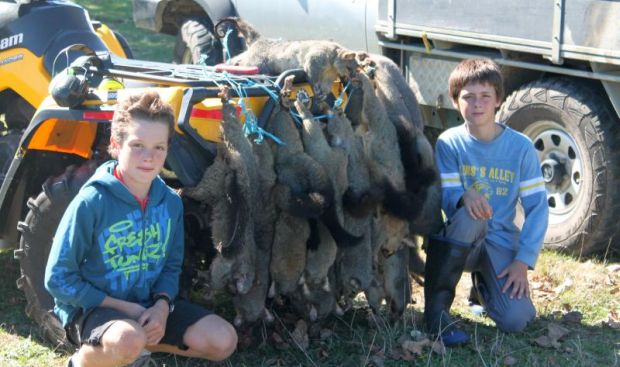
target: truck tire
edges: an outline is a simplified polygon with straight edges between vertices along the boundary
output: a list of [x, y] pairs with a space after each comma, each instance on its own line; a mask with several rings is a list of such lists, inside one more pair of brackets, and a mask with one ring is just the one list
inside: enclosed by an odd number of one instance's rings
[[63, 214], [68, 205], [88, 178], [93, 174], [97, 166], [96, 161], [88, 161], [79, 166], [75, 165], [69, 166], [62, 175], [47, 179], [43, 186], [43, 191], [35, 198], [30, 198], [27, 203], [29, 210], [24, 221], [18, 222], [18, 229], [21, 233], [20, 246], [14, 253], [15, 258], [19, 260], [21, 276], [17, 281], [18, 288], [24, 292], [27, 301], [26, 314], [38, 325], [43, 336], [48, 340], [56, 345], [69, 346], [63, 327], [53, 312], [54, 302], [52, 297], [44, 287], [44, 277], [46, 265], [55, 232]]
[[612, 246], [617, 227], [617, 219], [620, 214], [620, 191], [616, 189], [620, 176], [620, 152], [617, 148], [620, 142], [617, 117], [603, 95], [592, 85], [586, 82], [578, 83], [558, 78], [531, 82], [511, 94], [503, 104], [498, 114], [498, 119], [530, 137], [537, 151], [546, 185], [549, 208], [549, 223], [544, 242], [544, 247], [566, 252], [578, 256], [599, 253]]
[[223, 57], [221, 44], [214, 36], [212, 32], [213, 26], [211, 22], [208, 18], [201, 18], [197, 19], [188, 19], [184, 21], [178, 32], [175, 45], [174, 58], [174, 62], [178, 64], [196, 64], [202, 62], [208, 65], [215, 65], [221, 63]]
[[0, 187], [1, 187], [7, 173], [16, 151], [20, 140], [21, 134], [14, 132], [9, 132], [4, 135], [0, 135]]

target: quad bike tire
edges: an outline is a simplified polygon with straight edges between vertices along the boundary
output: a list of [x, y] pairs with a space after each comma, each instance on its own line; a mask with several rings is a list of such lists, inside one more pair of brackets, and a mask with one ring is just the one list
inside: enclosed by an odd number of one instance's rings
[[134, 59], [133, 51], [132, 50], [127, 40], [121, 33], [117, 31], [113, 31], [114, 36], [116, 37], [127, 59]]
[[15, 258], [19, 260], [21, 276], [17, 281], [18, 288], [24, 292], [27, 302], [26, 313], [39, 327], [43, 337], [56, 345], [69, 346], [64, 330], [59, 320], [53, 312], [54, 300], [44, 287], [44, 278], [46, 265], [52, 243], [53, 237], [64, 212], [81, 187], [94, 172], [97, 166], [96, 161], [88, 161], [80, 165], [69, 166], [61, 176], [48, 178], [42, 186], [44, 190], [35, 198], [30, 198], [27, 203], [29, 210], [24, 221], [18, 222], [18, 229], [21, 233], [20, 246], [14, 253]]
[[215, 65], [221, 63], [223, 58], [222, 47], [220, 43], [212, 33], [213, 25], [208, 18], [199, 18], [197, 19], [189, 19], [185, 20], [179, 29], [175, 43], [174, 58], [174, 62], [178, 64], [193, 64], [204, 63], [207, 65]]
[[4, 135], [3, 136], [0, 131], [0, 187], [1, 187], [9, 168], [18, 147], [21, 136], [21, 134], [14, 132], [9, 132]]
[[546, 248], [562, 251], [576, 256], [600, 254], [607, 251], [620, 249], [615, 238], [618, 232], [617, 219], [620, 215], [620, 192], [617, 188], [620, 177], [620, 134], [618, 130], [618, 118], [606, 99], [595, 86], [586, 82], [576, 82], [561, 78], [553, 78], [531, 82], [512, 93], [503, 104], [498, 114], [498, 119], [530, 137], [538, 154], [546, 185], [549, 208], [549, 223], [544, 242]]

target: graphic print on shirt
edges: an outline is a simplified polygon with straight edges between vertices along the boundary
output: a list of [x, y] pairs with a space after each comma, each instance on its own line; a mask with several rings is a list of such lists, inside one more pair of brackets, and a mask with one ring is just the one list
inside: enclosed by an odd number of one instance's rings
[[464, 186], [465, 190], [473, 188], [489, 200], [494, 196], [508, 196], [509, 189], [513, 184], [516, 176], [515, 172], [504, 168], [489, 166], [480, 166], [463, 164], [460, 169], [460, 173], [464, 179]]
[[108, 270], [106, 276], [112, 290], [125, 289], [136, 282], [141, 273], [144, 280], [157, 277], [153, 269], [158, 269], [155, 265], [164, 260], [172, 226], [170, 216], [165, 205], [150, 208], [144, 214], [138, 209], [128, 214], [126, 218], [111, 225], [101, 232], [98, 238], [98, 244], [103, 255], [103, 259]]

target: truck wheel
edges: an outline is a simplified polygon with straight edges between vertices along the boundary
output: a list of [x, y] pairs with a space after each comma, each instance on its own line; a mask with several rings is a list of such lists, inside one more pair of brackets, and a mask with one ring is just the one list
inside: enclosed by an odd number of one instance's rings
[[545, 238], [545, 247], [563, 251], [576, 255], [591, 255], [613, 245], [612, 240], [617, 228], [617, 219], [620, 214], [620, 192], [616, 188], [620, 175], [620, 151], [616, 148], [620, 142], [617, 117], [602, 95], [591, 84], [571, 82], [565, 79], [537, 80], [524, 86], [509, 96], [498, 113], [499, 120], [524, 133], [531, 138], [537, 151], [546, 185], [549, 210], [549, 225]]
[[16, 151], [19, 144], [20, 139], [21, 135], [18, 133], [10, 132], [5, 135], [0, 135], [0, 188], [2, 185], [3, 181], [12, 161]]
[[53, 312], [54, 302], [52, 297], [44, 287], [44, 273], [52, 242], [53, 237], [64, 211], [81, 187], [94, 172], [97, 166], [96, 161], [89, 161], [79, 166], [69, 166], [63, 174], [57, 177], [49, 178], [43, 185], [43, 191], [35, 198], [30, 198], [27, 203], [29, 210], [24, 221], [18, 222], [18, 229], [21, 233], [20, 248], [14, 251], [14, 256], [20, 263], [21, 277], [17, 280], [17, 287], [24, 292], [27, 301], [26, 314], [36, 322], [45, 338], [55, 344], [68, 345], [63, 327]]
[[184, 21], [178, 32], [175, 45], [174, 62], [184, 64], [196, 64], [202, 61], [207, 65], [215, 65], [222, 62], [222, 48], [220, 42], [213, 36], [212, 32], [213, 26], [210, 20], [206, 18], [190, 19]]

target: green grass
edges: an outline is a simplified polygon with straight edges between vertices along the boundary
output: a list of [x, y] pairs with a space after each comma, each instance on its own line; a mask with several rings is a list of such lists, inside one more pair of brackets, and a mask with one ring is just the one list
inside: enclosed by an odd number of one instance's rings
[[[364, 303], [360, 302], [342, 318], [331, 318], [311, 327], [309, 348], [304, 351], [297, 347], [290, 337], [296, 318], [284, 309], [274, 310], [278, 318], [273, 326], [260, 325], [253, 330], [240, 332], [240, 349], [223, 365], [234, 366], [476, 366], [504, 366], [508, 357], [515, 358], [515, 366], [620, 366], [620, 331], [604, 327], [601, 323], [612, 310], [620, 314], [620, 271], [611, 272], [605, 268], [610, 264], [597, 261], [580, 261], [553, 253], [542, 253], [536, 272], [531, 274], [531, 282], [543, 285], [531, 292], [540, 317], [523, 333], [515, 335], [500, 334], [489, 319], [472, 315], [465, 303], [469, 282], [467, 273], [460, 284], [453, 311], [463, 319], [462, 325], [474, 338], [474, 342], [466, 347], [450, 350], [443, 356], [433, 354], [426, 348], [423, 354], [410, 361], [405, 361], [400, 346], [421, 325], [423, 297], [421, 287], [414, 283], [414, 297], [417, 303], [409, 308], [398, 326], [377, 326]], [[42, 339], [35, 324], [25, 314], [26, 299], [14, 286], [19, 274], [19, 268], [10, 251], [0, 252], [0, 267], [4, 273], [0, 280], [0, 366], [63, 367], [69, 353], [56, 350], [54, 346]], [[174, 37], [159, 35], [135, 28], [131, 16], [131, 2], [122, 0], [81, 0], [76, 2], [89, 9], [92, 18], [103, 22], [126, 37], [137, 58], [160, 61], [172, 60]], [[559, 349], [546, 349], [535, 344], [532, 340], [545, 334], [548, 324], [559, 324], [572, 331], [560, 341]], [[162, 366], [187, 367], [215, 365], [204, 361], [156, 354], [156, 359]], [[561, 321], [561, 315], [571, 310], [583, 313], [582, 324], [571, 324]], [[216, 305], [216, 311], [231, 319], [231, 304], [225, 301]], [[565, 284], [568, 277], [572, 283], [562, 292], [554, 293], [553, 289]], [[284, 342], [276, 342], [275, 335], [280, 336]]]
[[89, 0], [79, 0], [74, 2], [86, 8], [89, 12], [91, 19], [100, 21], [112, 29], [121, 33], [127, 39], [136, 59], [168, 62], [172, 60], [174, 49], [175, 38], [169, 35], [159, 34], [142, 29], [136, 28], [133, 22], [131, 1], [127, 0], [107, 0], [103, 1]]
[[[620, 284], [620, 272], [605, 269], [610, 264], [593, 261], [580, 261], [553, 253], [542, 253], [537, 271], [530, 275], [533, 284], [544, 283], [543, 287], [531, 291], [539, 314], [537, 320], [523, 333], [515, 335], [500, 333], [489, 319], [472, 315], [465, 301], [469, 283], [466, 273], [460, 283], [453, 311], [462, 318], [462, 327], [473, 336], [474, 341], [466, 347], [448, 350], [444, 356], [431, 353], [429, 349], [411, 361], [405, 361], [400, 346], [404, 340], [412, 339], [412, 333], [421, 328], [423, 298], [420, 286], [414, 285], [414, 297], [418, 303], [409, 308], [397, 326], [388, 326], [375, 322], [362, 300], [342, 318], [333, 317], [309, 328], [310, 346], [305, 351], [297, 347], [291, 336], [297, 317], [281, 308], [273, 309], [278, 318], [272, 326], [259, 325], [252, 330], [240, 331], [240, 349], [224, 364], [230, 366], [409, 366], [413, 365], [444, 366], [503, 366], [508, 357], [516, 359], [516, 366], [620, 366], [620, 331], [601, 325], [609, 312], [620, 310], [617, 288]], [[25, 298], [14, 286], [19, 273], [18, 266], [9, 251], [0, 253], [0, 265], [4, 271], [0, 286], [0, 366], [39, 366], [58, 367], [63, 366], [68, 356], [67, 352], [56, 351], [54, 347], [41, 338], [34, 323], [25, 316]], [[560, 340], [560, 348], [548, 349], [536, 345], [532, 340], [547, 333], [548, 324], [558, 324], [570, 330], [570, 334]], [[214, 365], [204, 361], [157, 354], [154, 358], [163, 366], [193, 367]], [[572, 324], [561, 320], [561, 315], [569, 310], [578, 311], [583, 314], [582, 324]], [[221, 300], [215, 310], [230, 319], [231, 303]], [[573, 283], [558, 295], [552, 290], [563, 284], [568, 276]], [[276, 342], [274, 334], [279, 335], [284, 342]], [[330, 335], [320, 338], [321, 333]]]

